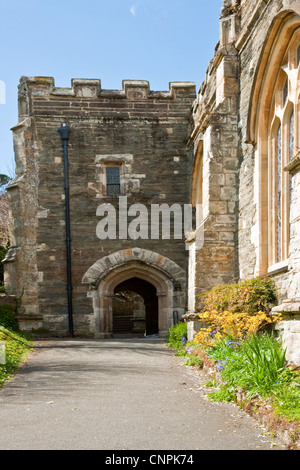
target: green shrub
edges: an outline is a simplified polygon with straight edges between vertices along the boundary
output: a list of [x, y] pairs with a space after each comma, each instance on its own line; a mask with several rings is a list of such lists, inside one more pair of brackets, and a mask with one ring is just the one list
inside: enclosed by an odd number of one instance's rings
[[181, 322], [175, 325], [174, 325], [170, 328], [169, 333], [166, 340], [169, 347], [173, 348], [174, 349], [182, 349], [186, 343], [187, 341], [187, 323], [185, 322]]
[[286, 362], [285, 353], [280, 342], [270, 335], [265, 334], [258, 336], [254, 336], [246, 340], [241, 344], [228, 339], [219, 342], [219, 344], [207, 351], [208, 356], [215, 360], [217, 365], [217, 369], [220, 373], [224, 381], [232, 386], [248, 390], [250, 394], [257, 394], [264, 396], [277, 388], [279, 384], [286, 382], [286, 377], [285, 368]]
[[18, 330], [17, 313], [15, 308], [9, 305], [3, 305], [1, 306], [0, 307], [0, 326], [10, 330], [16, 331]]
[[245, 371], [253, 388], [257, 388], [257, 392], [261, 394], [267, 394], [277, 387], [280, 382], [285, 379], [283, 374], [285, 369], [286, 361], [286, 352], [278, 342], [273, 338], [266, 335], [260, 337], [254, 337], [246, 343], [245, 352], [246, 361], [245, 362]]
[[215, 361], [216, 367], [219, 377], [219, 390], [210, 394], [211, 399], [218, 401], [233, 401], [236, 395], [236, 391], [243, 390], [247, 397], [258, 396], [263, 399], [267, 398], [271, 399], [273, 409], [279, 414], [291, 420], [300, 420], [300, 404], [299, 400], [300, 384], [300, 375], [298, 371], [293, 371], [286, 366], [286, 362], [285, 351], [279, 341], [272, 336], [266, 334], [252, 337], [240, 344], [233, 341], [230, 338], [222, 341], [216, 346], [207, 350], [207, 355]]
[[273, 280], [268, 278], [257, 278], [244, 281], [234, 284], [224, 285], [220, 285], [213, 288], [208, 292], [202, 295], [204, 304], [202, 311], [209, 311], [213, 310], [220, 311], [255, 313], [261, 311], [268, 314], [271, 309], [277, 302], [276, 288]]

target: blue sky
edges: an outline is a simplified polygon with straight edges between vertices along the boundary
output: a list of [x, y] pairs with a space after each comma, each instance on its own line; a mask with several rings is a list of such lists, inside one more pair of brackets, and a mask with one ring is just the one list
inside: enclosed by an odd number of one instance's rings
[[215, 46], [219, 39], [219, 17], [223, 0], [86, 0], [81, 2], [74, 0], [0, 0], [0, 35], [1, 43], [0, 80], [0, 104], [4, 83], [6, 88], [5, 103], [0, 105], [0, 173], [11, 174], [13, 170], [13, 148], [11, 127], [17, 123], [17, 87], [21, 76], [54, 76], [56, 86], [71, 87], [71, 78], [100, 78], [103, 89], [122, 89], [122, 79], [149, 80], [151, 90], [169, 90], [169, 81], [194, 81], [198, 89], [205, 76], [208, 63], [213, 56]]

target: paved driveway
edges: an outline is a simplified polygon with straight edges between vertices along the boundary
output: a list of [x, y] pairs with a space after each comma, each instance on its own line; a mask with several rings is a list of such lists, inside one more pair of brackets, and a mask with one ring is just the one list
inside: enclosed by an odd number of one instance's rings
[[228, 449], [235, 450], [280, 449], [271, 445], [274, 440], [262, 435], [263, 431], [254, 420], [242, 412], [234, 405], [213, 403], [206, 399], [202, 385], [207, 381], [207, 377], [184, 366], [159, 339], [142, 338], [138, 339], [38, 341], [36, 345], [36, 351], [13, 380], [0, 389], [0, 450], [55, 450], [93, 450], [209, 450]]

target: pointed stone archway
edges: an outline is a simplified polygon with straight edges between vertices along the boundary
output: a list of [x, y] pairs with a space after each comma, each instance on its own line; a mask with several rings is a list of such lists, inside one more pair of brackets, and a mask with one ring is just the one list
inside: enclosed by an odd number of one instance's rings
[[185, 314], [186, 306], [186, 274], [183, 269], [170, 259], [160, 254], [140, 248], [134, 248], [116, 252], [101, 259], [91, 266], [82, 279], [82, 283], [89, 287], [88, 296], [92, 299], [93, 309], [93, 319], [90, 326], [91, 332], [95, 338], [107, 338], [113, 336], [113, 300], [116, 288], [121, 284], [133, 278], [145, 281], [152, 285], [156, 290], [158, 301], [158, 335], [162, 337], [166, 336], [175, 319]]

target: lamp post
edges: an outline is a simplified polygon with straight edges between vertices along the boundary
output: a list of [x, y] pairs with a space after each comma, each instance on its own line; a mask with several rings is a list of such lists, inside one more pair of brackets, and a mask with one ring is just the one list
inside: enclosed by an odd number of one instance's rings
[[65, 214], [66, 236], [67, 265], [67, 285], [68, 307], [68, 315], [69, 333], [72, 338], [73, 336], [73, 317], [72, 294], [72, 285], [71, 262], [71, 244], [70, 221], [70, 216], [69, 193], [69, 174], [68, 151], [68, 143], [71, 131], [71, 130], [66, 123], [64, 122], [58, 131], [60, 134], [63, 143], [64, 161], [65, 201]]

